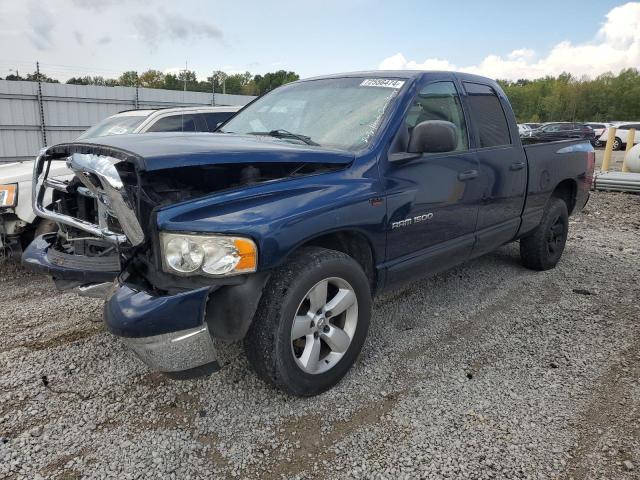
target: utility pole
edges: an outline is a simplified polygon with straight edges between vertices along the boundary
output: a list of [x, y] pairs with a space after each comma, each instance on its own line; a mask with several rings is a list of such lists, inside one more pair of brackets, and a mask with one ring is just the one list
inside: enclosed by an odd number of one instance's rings
[[187, 62], [185, 61], [184, 79], [183, 86], [183, 91], [186, 92], [187, 76], [188, 67], [187, 66]]
[[36, 62], [37, 91], [37, 96], [40, 114], [40, 129], [43, 143], [43, 147], [47, 147], [47, 141], [45, 123], [44, 111], [42, 89], [42, 84], [39, 65], [39, 62]]
[[215, 106], [215, 71], [213, 71], [212, 74], [212, 106]]

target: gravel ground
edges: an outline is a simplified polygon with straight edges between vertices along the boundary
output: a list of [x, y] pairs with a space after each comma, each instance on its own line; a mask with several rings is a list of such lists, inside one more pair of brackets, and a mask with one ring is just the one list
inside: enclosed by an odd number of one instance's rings
[[570, 236], [563, 259], [555, 270], [539, 273], [520, 267], [517, 244], [508, 245], [491, 254], [376, 300], [370, 334], [358, 363], [335, 389], [312, 399], [290, 398], [258, 381], [249, 369], [238, 344], [222, 346], [223, 369], [209, 378], [177, 382], [148, 371], [101, 325], [101, 302], [55, 292], [48, 279], [26, 272], [14, 262], [0, 266], [0, 478], [329, 478], [496, 478], [621, 479], [640, 478], [640, 196], [595, 192], [585, 212], [571, 219]]

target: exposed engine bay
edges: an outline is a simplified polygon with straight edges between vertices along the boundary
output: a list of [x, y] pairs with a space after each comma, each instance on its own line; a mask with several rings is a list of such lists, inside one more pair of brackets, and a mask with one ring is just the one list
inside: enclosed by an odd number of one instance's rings
[[[138, 245], [126, 241], [116, 244], [112, 241], [94, 236], [81, 228], [59, 222], [59, 231], [48, 253], [51, 260], [61, 265], [73, 264], [91, 269], [100, 264], [118, 271], [128, 269], [145, 288], [164, 291], [176, 286], [176, 279], [170, 278], [157, 268], [150, 234], [154, 229], [154, 210], [160, 207], [250, 185], [327, 172], [342, 168], [341, 164], [298, 163], [221, 164], [192, 166], [147, 172], [139, 172], [131, 162], [119, 161], [115, 166], [127, 198], [144, 233], [145, 241]], [[106, 228], [111, 232], [126, 237], [126, 231], [122, 227], [116, 212], [109, 208], [109, 200], [100, 188], [87, 189], [87, 181], [99, 188], [100, 180], [89, 172], [82, 182], [77, 176], [71, 180], [54, 185], [52, 210], [58, 214]], [[178, 287], [192, 288], [212, 283], [210, 279], [200, 279], [194, 277], [177, 279]], [[78, 286], [59, 282], [59, 288], [69, 288]]]

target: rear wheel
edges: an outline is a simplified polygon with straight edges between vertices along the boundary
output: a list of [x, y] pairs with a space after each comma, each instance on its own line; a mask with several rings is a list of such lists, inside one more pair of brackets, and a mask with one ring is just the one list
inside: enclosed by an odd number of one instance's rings
[[520, 240], [520, 253], [523, 264], [528, 268], [535, 270], [547, 270], [553, 268], [557, 264], [561, 257], [565, 246], [568, 233], [568, 212], [566, 204], [562, 199], [553, 196], [549, 201], [539, 226], [529, 235]]
[[264, 292], [254, 320], [244, 342], [246, 354], [252, 367], [262, 379], [294, 395], [309, 396], [318, 394], [336, 385], [352, 366], [363, 345], [369, 326], [371, 303], [369, 281], [361, 267], [355, 260], [343, 253], [321, 248], [312, 247], [302, 249], [289, 263], [274, 272]]

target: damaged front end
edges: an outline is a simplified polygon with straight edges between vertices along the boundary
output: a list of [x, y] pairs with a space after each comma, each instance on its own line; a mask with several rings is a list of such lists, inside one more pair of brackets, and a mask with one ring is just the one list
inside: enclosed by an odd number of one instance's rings
[[[239, 340], [246, 334], [268, 279], [267, 271], [218, 278], [196, 275], [183, 276], [166, 272], [161, 256], [160, 236], [156, 221], [157, 212], [165, 207], [224, 191], [343, 168], [344, 164], [329, 164], [317, 162], [202, 163], [163, 169], [145, 169], [145, 159], [124, 149], [80, 143], [59, 145], [42, 151], [34, 164], [32, 206], [38, 216], [55, 221], [60, 227], [59, 232], [38, 237], [22, 255], [25, 266], [50, 274], [59, 289], [74, 289], [82, 295], [106, 298], [104, 317], [108, 329], [120, 338], [152, 369], [164, 372], [180, 372], [214, 365], [216, 358], [213, 339]], [[64, 160], [76, 175], [72, 181], [60, 181], [48, 178], [50, 163]], [[53, 205], [47, 208], [42, 204], [46, 189], [53, 189]]]

